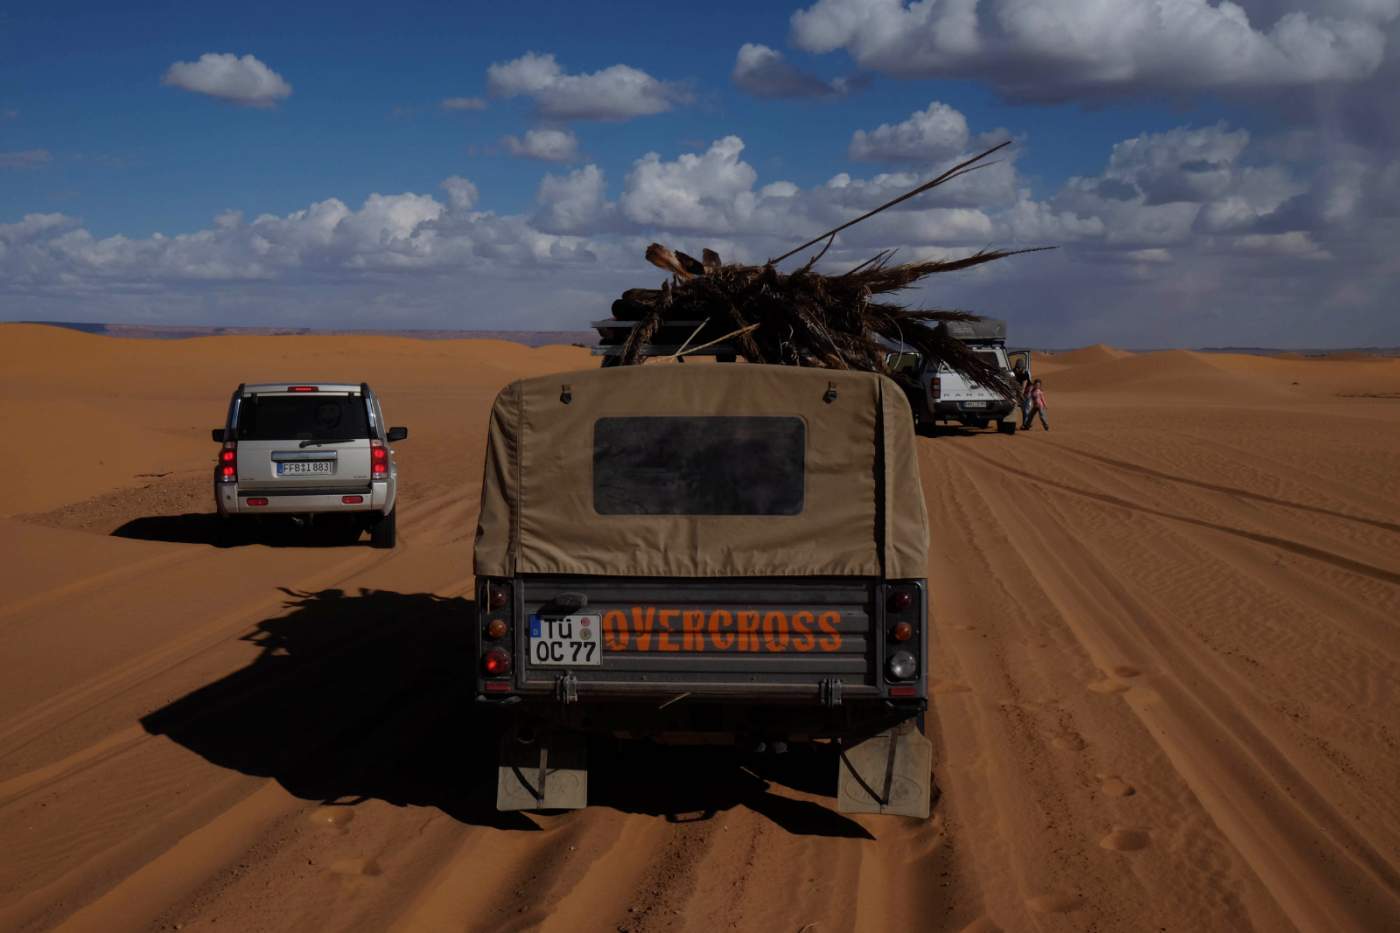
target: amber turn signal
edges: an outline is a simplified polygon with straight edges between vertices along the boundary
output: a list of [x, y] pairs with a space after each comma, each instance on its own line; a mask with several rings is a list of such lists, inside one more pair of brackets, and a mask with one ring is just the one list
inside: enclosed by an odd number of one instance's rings
[[898, 642], [903, 642], [907, 641], [912, 637], [913, 629], [911, 625], [907, 622], [898, 622], [891, 630], [892, 639]]
[[507, 634], [509, 629], [507, 623], [502, 619], [496, 618], [489, 621], [486, 627], [486, 634], [490, 639], [497, 640], [501, 639]]

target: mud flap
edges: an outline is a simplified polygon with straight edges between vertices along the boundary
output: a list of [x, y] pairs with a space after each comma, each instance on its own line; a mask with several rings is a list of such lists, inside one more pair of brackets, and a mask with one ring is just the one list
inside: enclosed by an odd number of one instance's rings
[[909, 816], [926, 819], [930, 816], [932, 787], [932, 745], [910, 722], [906, 722], [888, 732], [884, 732], [842, 749], [838, 764], [839, 771], [837, 805], [841, 813], [874, 813]]
[[530, 742], [522, 742], [515, 730], [509, 730], [501, 741], [498, 772], [497, 809], [502, 811], [560, 809], [581, 809], [587, 806], [587, 779], [586, 744], [583, 736], [569, 733], [553, 733], [542, 735]]

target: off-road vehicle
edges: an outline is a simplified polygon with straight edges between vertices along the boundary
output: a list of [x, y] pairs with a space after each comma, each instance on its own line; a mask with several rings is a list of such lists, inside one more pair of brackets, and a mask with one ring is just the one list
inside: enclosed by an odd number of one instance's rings
[[[930, 431], [938, 422], [954, 422], [971, 428], [984, 428], [993, 425], [1002, 433], [1015, 433], [1020, 416], [1018, 401], [975, 382], [965, 374], [944, 364], [932, 364], [914, 348], [902, 345], [892, 345], [886, 361], [892, 375], [906, 391], [917, 428]], [[1013, 370], [1019, 360], [1029, 370], [1031, 363], [1029, 350], [1006, 350], [1006, 322], [987, 318], [977, 321], [950, 321], [942, 325], [988, 363], [1000, 370], [1009, 384], [1015, 381]]]
[[927, 524], [909, 408], [897, 384], [875, 373], [761, 365], [621, 366], [513, 382], [498, 395], [490, 419], [475, 557], [477, 610], [474, 663], [477, 700], [506, 718], [496, 793], [499, 809], [578, 808], [587, 804], [587, 735], [748, 744], [829, 743], [838, 747], [838, 805], [841, 810], [928, 816], [931, 790], [931, 746], [915, 726], [927, 706]]
[[407, 438], [407, 427], [386, 427], [379, 400], [365, 383], [282, 382], [240, 385], [231, 397], [225, 427], [212, 429], [212, 439], [221, 445], [214, 478], [214, 495], [219, 515], [231, 521], [252, 516], [283, 515], [304, 523], [334, 515], [348, 534], [355, 536], [368, 529], [374, 547], [393, 548], [396, 542], [397, 466], [390, 444]]

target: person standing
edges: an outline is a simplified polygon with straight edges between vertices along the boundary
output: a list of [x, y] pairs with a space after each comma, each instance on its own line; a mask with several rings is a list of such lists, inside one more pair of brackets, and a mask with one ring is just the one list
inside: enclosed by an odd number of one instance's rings
[[1028, 394], [1028, 408], [1021, 430], [1028, 430], [1034, 417], [1038, 414], [1044, 430], [1048, 431], [1049, 427], [1046, 413], [1047, 408], [1044, 390], [1040, 379], [1035, 379]]
[[1030, 401], [1030, 377], [1025, 359], [1023, 358], [1016, 361], [1013, 372], [1018, 391], [1017, 403], [1020, 413], [1022, 422], [1028, 422], [1031, 416]]

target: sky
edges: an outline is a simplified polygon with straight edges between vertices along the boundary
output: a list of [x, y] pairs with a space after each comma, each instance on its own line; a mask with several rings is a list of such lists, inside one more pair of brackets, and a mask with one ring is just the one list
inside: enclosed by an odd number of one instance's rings
[[916, 186], [973, 153], [1010, 139], [995, 163], [841, 233], [817, 268], [837, 274], [888, 248], [901, 260], [954, 257], [986, 248], [1056, 247], [933, 278], [903, 297], [913, 306], [969, 310], [1009, 320], [1013, 342], [1044, 346], [1400, 346], [1400, 49], [1400, 0], [1095, 0], [837, 0], [659, 5], [652, 3], [68, 3], [16, 3], [0, 12], [0, 319], [370, 329], [586, 329], [626, 287], [656, 287], [665, 275], [642, 258], [648, 242], [759, 264]]

